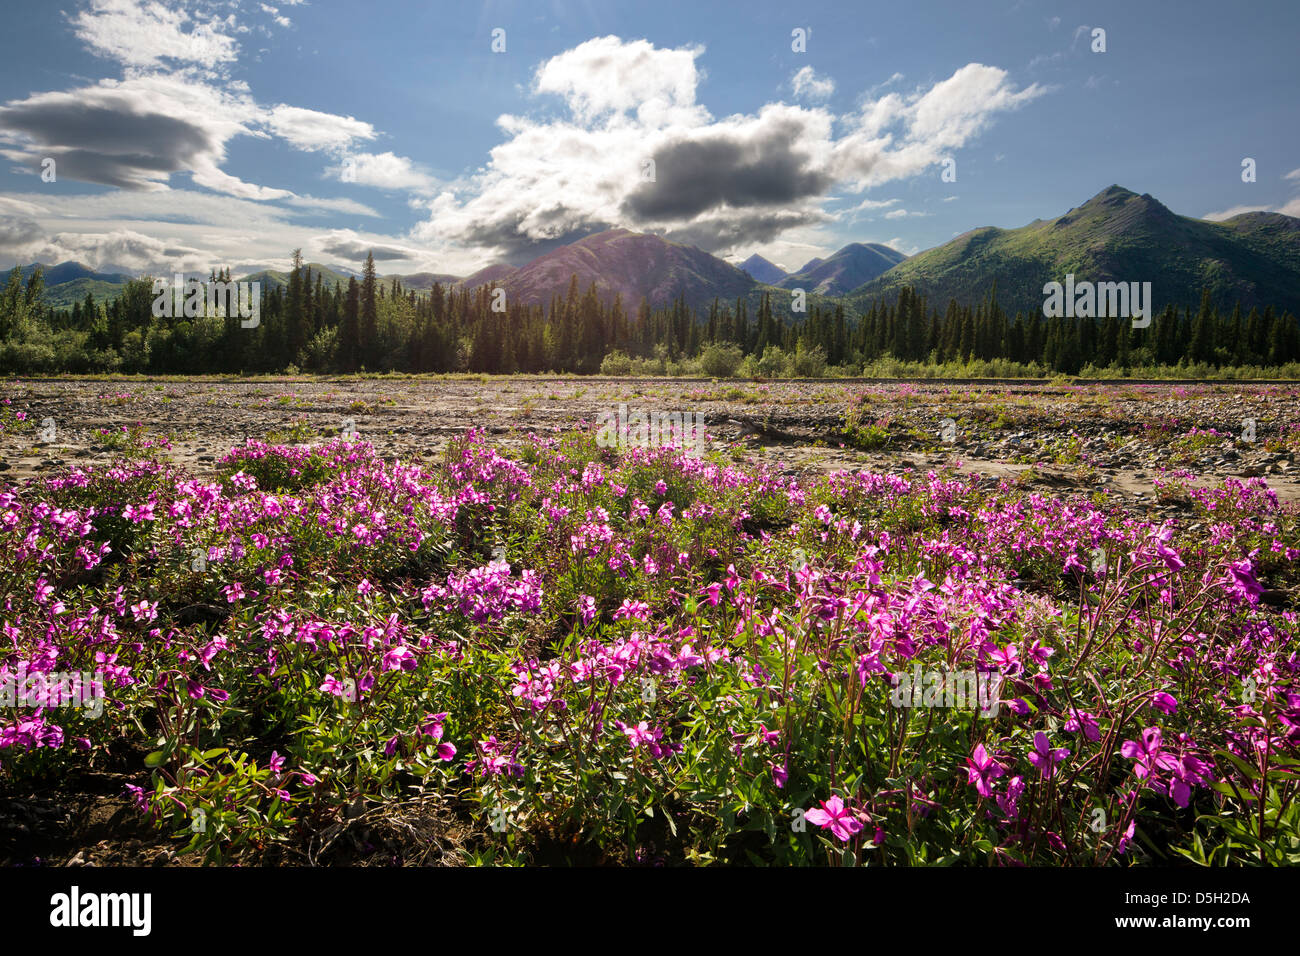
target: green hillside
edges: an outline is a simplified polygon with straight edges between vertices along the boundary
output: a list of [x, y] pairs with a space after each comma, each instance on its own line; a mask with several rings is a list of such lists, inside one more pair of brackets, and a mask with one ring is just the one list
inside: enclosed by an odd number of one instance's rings
[[979, 228], [907, 260], [850, 293], [848, 300], [856, 309], [867, 308], [875, 297], [894, 297], [902, 286], [910, 285], [940, 309], [952, 298], [965, 305], [981, 301], [995, 280], [1000, 304], [1011, 312], [1041, 310], [1044, 285], [1072, 273], [1077, 281], [1150, 282], [1156, 311], [1168, 304], [1195, 307], [1206, 287], [1220, 304], [1239, 302], [1245, 307], [1270, 305], [1300, 313], [1300, 219], [1269, 213], [1248, 213], [1220, 223], [1176, 215], [1149, 195], [1140, 195], [1113, 185], [1079, 207], [1053, 220], [1039, 220], [1017, 229]]

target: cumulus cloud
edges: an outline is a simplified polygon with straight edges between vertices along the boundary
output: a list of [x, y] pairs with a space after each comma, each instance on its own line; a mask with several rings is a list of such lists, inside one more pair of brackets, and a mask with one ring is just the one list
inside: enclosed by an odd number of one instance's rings
[[671, 138], [653, 153], [657, 181], [641, 184], [628, 195], [623, 207], [641, 221], [688, 218], [719, 207], [737, 208], [787, 205], [826, 193], [833, 181], [824, 163], [831, 119], [828, 113], [770, 104], [754, 118], [735, 118]]
[[106, 232], [62, 232], [40, 237], [39, 241], [8, 245], [0, 241], [0, 250], [11, 255], [18, 261], [39, 261], [49, 263], [78, 260], [96, 270], [106, 266], [123, 267], [137, 272], [174, 270], [191, 271], [207, 269], [213, 265], [209, 253], [202, 249], [124, 228], [119, 228]]
[[[357, 260], [373, 248], [377, 257], [461, 270], [483, 261], [519, 262], [613, 225], [655, 232], [717, 252], [757, 245], [794, 255], [822, 245], [822, 228], [849, 215], [890, 207], [896, 200], [863, 200], [846, 213], [828, 211], [872, 188], [920, 173], [982, 134], [1000, 113], [1019, 108], [1047, 91], [1037, 85], [1017, 89], [1005, 71], [973, 62], [927, 89], [885, 92], [902, 78], [897, 74], [861, 95], [856, 111], [840, 116], [819, 105], [836, 89], [833, 81], [806, 66], [789, 80], [799, 104], [771, 103], [719, 119], [699, 101], [704, 47], [661, 48], [646, 40], [598, 37], [542, 61], [530, 77], [527, 109], [498, 117], [502, 138], [481, 166], [448, 183], [408, 157], [372, 145], [383, 135], [365, 120], [283, 103], [260, 105], [247, 87], [221, 73], [236, 57], [245, 14], [278, 18], [291, 0], [240, 7], [226, 0], [91, 0], [69, 21], [90, 50], [121, 63], [124, 76], [60, 92], [38, 93], [0, 105], [0, 156], [36, 173], [45, 157], [56, 159], [58, 178], [110, 186], [123, 192], [70, 197], [81, 204], [72, 211], [54, 191], [39, 198], [43, 211], [0, 205], [6, 242], [50, 256], [151, 267], [170, 251], [183, 258], [204, 249], [210, 260], [245, 261], [250, 244], [307, 245], [320, 254]], [[319, 198], [241, 179], [226, 168], [230, 143], [242, 137], [322, 156], [324, 177], [379, 189], [404, 191], [428, 216], [404, 238], [333, 230], [302, 244], [288, 219], [330, 213], [375, 216], [374, 210], [349, 198]]]
[[[427, 203], [431, 216], [413, 231], [412, 239], [445, 238], [481, 250], [484, 258], [520, 262], [553, 246], [613, 225], [658, 232], [718, 252], [769, 242], [785, 230], [814, 227], [836, 217], [825, 208], [840, 187], [851, 193], [920, 173], [982, 134], [999, 113], [1017, 109], [1047, 92], [1037, 84], [1019, 90], [1002, 69], [973, 62], [928, 89], [869, 98], [856, 113], [839, 117], [820, 107], [768, 103], [754, 113], [715, 118], [696, 99], [703, 48], [658, 49], [646, 41], [604, 37], [590, 40], [539, 65], [531, 89], [540, 106], [559, 96], [562, 110], [498, 118], [505, 140], [493, 149], [483, 169], [447, 186]], [[816, 74], [806, 73], [802, 86], [817, 82]]]
[[791, 85], [795, 96], [812, 100], [824, 100], [833, 93], [835, 86], [834, 82], [830, 77], [819, 76], [811, 66], [804, 66], [792, 76]]
[[586, 123], [635, 111], [637, 121], [648, 126], [660, 126], [678, 122], [693, 123], [703, 121], [708, 114], [694, 102], [700, 76], [695, 61], [704, 49], [698, 46], [669, 49], [657, 48], [647, 40], [625, 42], [614, 35], [587, 41], [546, 61], [535, 73], [536, 92], [562, 95], [578, 121]]

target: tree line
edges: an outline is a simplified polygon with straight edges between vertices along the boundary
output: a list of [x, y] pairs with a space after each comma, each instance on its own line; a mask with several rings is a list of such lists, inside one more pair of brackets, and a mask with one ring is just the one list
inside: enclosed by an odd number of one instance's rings
[[[842, 303], [810, 301], [807, 312], [791, 313], [789, 298], [773, 291], [694, 309], [683, 296], [655, 308], [643, 300], [630, 313], [620, 297], [602, 298], [594, 284], [582, 290], [576, 276], [546, 304], [516, 304], [489, 285], [472, 290], [436, 284], [427, 292], [404, 288], [398, 278], [381, 279], [370, 255], [360, 278], [328, 284], [295, 254], [285, 284], [263, 284], [259, 325], [245, 329], [236, 315], [206, 314], [191, 318], [156, 318], [152, 279], [132, 280], [119, 294], [100, 304], [90, 296], [66, 309], [47, 307], [40, 267], [25, 280], [15, 267], [0, 295], [0, 372], [12, 374], [114, 372], [171, 374], [383, 371], [513, 373], [597, 373], [611, 354], [681, 364], [724, 349], [736, 356], [817, 355], [813, 368], [857, 369], [885, 358], [931, 364], [1004, 360], [1071, 375], [1090, 365], [1097, 369], [1185, 365], [1277, 367], [1300, 361], [1300, 329], [1294, 316], [1271, 308], [1222, 311], [1206, 291], [1197, 307], [1167, 306], [1146, 328], [1134, 329], [1129, 319], [1045, 318], [1039, 313], [1009, 315], [997, 305], [996, 283], [981, 303], [963, 305], [951, 300], [941, 312], [910, 288], [870, 303], [861, 316], [847, 313]], [[209, 281], [230, 281], [229, 270], [210, 273]]]

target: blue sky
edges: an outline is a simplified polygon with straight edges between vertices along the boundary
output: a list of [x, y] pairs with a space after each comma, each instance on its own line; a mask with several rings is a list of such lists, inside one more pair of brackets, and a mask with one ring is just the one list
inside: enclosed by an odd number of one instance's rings
[[[382, 272], [443, 271], [462, 275], [495, 261], [522, 262], [561, 243], [614, 225], [661, 234], [737, 260], [757, 251], [789, 269], [853, 241], [881, 241], [912, 254], [980, 225], [1016, 226], [1062, 213], [1114, 182], [1153, 195], [1180, 214], [1213, 217], [1259, 208], [1300, 215], [1300, 130], [1296, 107], [1300, 5], [1292, 3], [1054, 3], [1040, 0], [946, 3], [743, 2], [418, 2], [83, 0], [35, 5], [7, 17], [0, 61], [0, 263], [67, 260], [136, 271], [283, 266], [296, 246], [311, 260], [354, 267], [374, 248]], [[1245, 156], [1256, 161], [1256, 182], [1241, 181]], [[1105, 30], [1105, 52], [1093, 52], [1095, 28]], [[496, 29], [504, 30], [504, 52], [492, 51]], [[54, 182], [39, 174], [52, 158]]]

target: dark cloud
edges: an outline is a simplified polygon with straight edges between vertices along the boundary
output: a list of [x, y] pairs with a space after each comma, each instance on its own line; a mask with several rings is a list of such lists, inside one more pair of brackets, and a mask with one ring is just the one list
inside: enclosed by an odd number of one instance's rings
[[[199, 123], [160, 113], [137, 113], [124, 101], [120, 107], [84, 104], [68, 99], [20, 103], [0, 108], [0, 129], [29, 140], [28, 153], [34, 157], [32, 167], [39, 172], [41, 158], [48, 156], [55, 159], [57, 176], [126, 189], [160, 188], [153, 180], [192, 167], [199, 158], [219, 152], [222, 143]], [[73, 148], [62, 144], [77, 143]]]
[[[559, 248], [613, 227], [610, 223], [592, 222], [576, 228], [568, 228], [552, 238], [534, 238], [525, 234], [522, 213], [516, 217], [509, 217], [466, 229], [462, 240], [474, 245], [493, 248], [495, 252], [494, 258], [512, 265], [521, 266], [538, 257]], [[530, 224], [551, 220], [557, 223], [572, 221], [574, 212], [562, 207], [553, 207], [542, 213], [532, 213], [527, 217]]]
[[740, 245], [753, 245], [775, 240], [786, 230], [796, 227], [813, 225], [824, 221], [829, 217], [817, 210], [778, 210], [731, 214], [721, 218], [688, 224], [663, 231], [664, 238], [695, 246], [709, 252], [731, 248]]
[[623, 211], [641, 220], [683, 219], [723, 207], [738, 208], [786, 205], [823, 196], [834, 183], [828, 172], [815, 168], [812, 158], [795, 148], [798, 141], [807, 132], [805, 125], [795, 120], [784, 120], [767, 125], [759, 136], [745, 137], [725, 130], [703, 137], [697, 135], [662, 148], [654, 154], [656, 182], [642, 184], [624, 200]]
[[351, 261], [363, 261], [369, 253], [378, 261], [410, 259], [415, 254], [413, 250], [395, 246], [367, 243], [358, 239], [343, 238], [332, 240], [321, 246], [323, 252]]
[[11, 249], [26, 246], [43, 238], [43, 231], [37, 222], [27, 218], [0, 216], [0, 249]]

